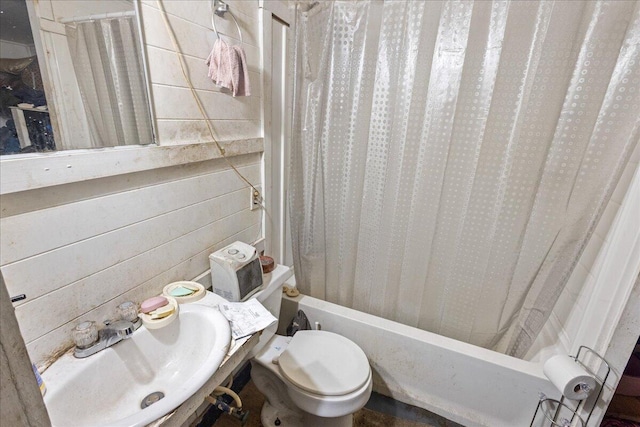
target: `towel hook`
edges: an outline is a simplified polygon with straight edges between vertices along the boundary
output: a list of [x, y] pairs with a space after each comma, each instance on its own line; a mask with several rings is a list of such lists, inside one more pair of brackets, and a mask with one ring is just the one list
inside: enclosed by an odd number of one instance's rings
[[221, 0], [211, 0], [211, 9], [212, 15], [211, 20], [213, 29], [218, 39], [221, 39], [215, 23], [215, 16], [217, 15], [220, 17], [224, 18], [224, 14], [228, 11], [235, 24], [239, 35], [241, 44], [243, 43], [243, 39], [241, 30], [237, 20], [234, 15], [229, 9], [229, 5]]

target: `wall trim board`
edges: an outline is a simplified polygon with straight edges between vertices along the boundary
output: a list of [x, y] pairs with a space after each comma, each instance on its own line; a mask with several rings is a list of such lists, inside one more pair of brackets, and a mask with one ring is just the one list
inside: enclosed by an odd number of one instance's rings
[[[124, 174], [215, 159], [223, 157], [212, 142], [194, 144], [163, 146], [128, 146], [77, 150], [48, 153], [19, 154], [0, 160], [0, 195], [46, 187]], [[219, 141], [228, 157], [265, 151], [263, 137], [250, 139]]]
[[[270, 219], [264, 223], [265, 235], [265, 249], [279, 264], [292, 265], [289, 255], [291, 251], [290, 237], [287, 229], [288, 219], [287, 199], [288, 185], [287, 161], [291, 143], [291, 127], [293, 83], [293, 37], [295, 33], [294, 24], [287, 3], [279, 0], [268, 1], [260, 0], [260, 24], [262, 28], [261, 60], [262, 64], [262, 103], [260, 113], [263, 125], [265, 142], [264, 163], [270, 167], [263, 169], [263, 193], [266, 205], [270, 211]], [[278, 15], [273, 11], [280, 11]]]
[[289, 24], [294, 20], [295, 11], [295, 7], [290, 7], [288, 2], [284, 0], [259, 0], [259, 7], [270, 12], [279, 19]]

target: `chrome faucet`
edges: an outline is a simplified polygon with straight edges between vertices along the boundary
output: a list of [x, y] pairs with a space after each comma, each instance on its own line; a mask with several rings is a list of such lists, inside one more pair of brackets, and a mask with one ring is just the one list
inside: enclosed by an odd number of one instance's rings
[[[76, 340], [76, 346], [74, 350], [74, 356], [77, 358], [85, 358], [113, 345], [125, 339], [130, 338], [134, 331], [141, 325], [141, 320], [134, 323], [127, 320], [105, 321], [105, 327], [96, 334], [94, 332], [95, 339], [87, 344], [86, 336], [83, 341]], [[93, 322], [84, 322], [77, 326], [75, 331], [89, 331], [88, 334], [91, 334], [90, 330], [91, 326], [95, 329]]]

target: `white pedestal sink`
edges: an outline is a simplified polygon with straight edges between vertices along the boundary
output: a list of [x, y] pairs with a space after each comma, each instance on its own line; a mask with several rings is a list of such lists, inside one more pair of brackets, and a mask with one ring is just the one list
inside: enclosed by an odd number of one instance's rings
[[[48, 389], [44, 399], [53, 427], [143, 426], [174, 410], [197, 391], [217, 370], [227, 352], [230, 342], [230, 328], [228, 322], [217, 309], [197, 304], [180, 305], [179, 317], [169, 325], [161, 329], [149, 330], [142, 326], [131, 337], [84, 359], [77, 359], [68, 352], [48, 368], [42, 376]], [[156, 401], [142, 410], [141, 404], [148, 396], [147, 403]], [[161, 392], [164, 396], [157, 401]]]

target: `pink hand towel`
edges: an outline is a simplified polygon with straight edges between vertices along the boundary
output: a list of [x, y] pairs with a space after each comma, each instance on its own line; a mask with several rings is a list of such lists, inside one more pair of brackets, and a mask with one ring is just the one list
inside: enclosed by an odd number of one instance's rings
[[206, 61], [206, 63], [209, 67], [208, 77], [210, 77], [217, 85], [218, 76], [220, 72], [219, 66], [221, 59], [221, 52], [222, 46], [219, 39], [214, 42], [213, 48], [211, 52]]
[[246, 56], [243, 48], [239, 46], [232, 46], [233, 50], [237, 53], [239, 69], [238, 76], [238, 84], [234, 92], [234, 96], [250, 96], [250, 82], [249, 78], [247, 65], [246, 60]]
[[209, 71], [208, 76], [214, 81], [216, 85], [229, 89], [233, 96], [250, 96], [250, 86], [244, 50], [240, 47], [236, 46], [230, 46], [221, 39], [217, 39], [214, 44], [212, 51], [207, 59], [207, 65], [209, 65]]
[[214, 44], [212, 51], [207, 59], [207, 65], [209, 65], [209, 71], [208, 76], [213, 80], [216, 85], [229, 89], [233, 92], [234, 86], [234, 82], [237, 82], [238, 78], [232, 73], [239, 68], [237, 62], [237, 55], [233, 49], [225, 42], [221, 39], [217, 39]]

